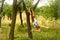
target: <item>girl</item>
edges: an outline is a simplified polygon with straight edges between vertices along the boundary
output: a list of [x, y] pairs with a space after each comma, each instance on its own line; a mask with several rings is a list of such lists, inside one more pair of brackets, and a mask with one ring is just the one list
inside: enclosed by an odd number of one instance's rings
[[[36, 18], [34, 16], [33, 8], [31, 6], [30, 10], [32, 22], [33, 22], [34, 26], [36, 29], [35, 31], [40, 32], [40, 27], [38, 23]], [[33, 31], [33, 30], [32, 29], [32, 31]]]
[[37, 29], [34, 31], [40, 32], [40, 27], [38, 23], [36, 18], [34, 17], [33, 16], [34, 20], [34, 23], [33, 21], [34, 27]]

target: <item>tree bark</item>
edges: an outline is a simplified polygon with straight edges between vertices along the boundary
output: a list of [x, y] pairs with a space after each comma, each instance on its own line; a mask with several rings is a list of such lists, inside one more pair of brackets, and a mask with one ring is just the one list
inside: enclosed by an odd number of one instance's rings
[[23, 23], [22, 14], [22, 6], [23, 8], [22, 4], [22, 0], [19, 0], [19, 3], [17, 5], [19, 13], [20, 18], [19, 16], [21, 24], [19, 24], [23, 27], [24, 27]]
[[29, 12], [26, 11], [26, 16], [27, 20], [28, 32], [29, 40], [32, 40], [32, 34], [30, 22], [30, 17]]
[[23, 22], [22, 16], [22, 12], [20, 12], [20, 16], [21, 26], [24, 27]]
[[17, 11], [17, 0], [13, 0], [13, 9], [12, 20], [10, 32], [9, 36], [9, 40], [14, 40], [14, 32], [16, 19]]
[[58, 7], [57, 8], [58, 12], [57, 10], [58, 13], [57, 16], [58, 14], [58, 18], [60, 18], [60, 0], [57, 0], [58, 5], [57, 3]]
[[2, 18], [1, 13], [3, 12], [3, 8], [4, 2], [6, 0], [2, 0], [2, 4], [0, 8], [0, 29], [1, 27], [1, 20]]
[[32, 34], [31, 30], [30, 19], [30, 12], [28, 12], [28, 11], [25, 4], [23, 0], [22, 0], [23, 2], [23, 9], [25, 10], [26, 14], [27, 22], [28, 30], [28, 34], [29, 40], [32, 40]]
[[1, 27], [1, 18], [3, 17], [0, 17], [0, 29]]

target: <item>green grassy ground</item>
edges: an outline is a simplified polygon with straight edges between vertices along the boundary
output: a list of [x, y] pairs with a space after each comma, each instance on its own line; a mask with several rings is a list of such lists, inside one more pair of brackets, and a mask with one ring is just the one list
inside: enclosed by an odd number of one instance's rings
[[[51, 27], [48, 29], [41, 27], [40, 30], [41, 28], [41, 32], [32, 32], [33, 36], [33, 40], [60, 40], [60, 25], [59, 27], [60, 23], [59, 23], [60, 21], [56, 21], [58, 22], [58, 24], [56, 23], [57, 24], [53, 26], [55, 27]], [[28, 33], [27, 30], [28, 32], [26, 24], [24, 24], [24, 27], [22, 27], [18, 24], [16, 24], [14, 37], [14, 40], [28, 40]], [[4, 23], [2, 23], [2, 32], [0, 33], [2, 36], [2, 40], [8, 40], [9, 35], [10, 27], [8, 24]], [[34, 29], [35, 29], [34, 27], [33, 29], [33, 25], [32, 26], [33, 30]]]
[[[50, 18], [48, 20], [44, 18], [41, 16], [38, 17], [37, 15], [37, 19], [39, 23], [39, 24], [43, 24], [44, 26], [48, 26], [50, 28], [48, 29], [47, 29], [44, 27], [39, 28], [41, 29], [41, 32], [32, 32], [33, 36], [33, 40], [60, 40], [60, 19], [58, 20], [54, 20], [53, 18], [52, 22]], [[22, 26], [18, 24], [20, 24], [20, 21], [18, 17], [17, 18], [18, 21], [16, 23], [14, 36], [14, 40], [28, 40], [28, 32], [27, 25], [25, 23], [24, 26], [25, 27], [20, 27]], [[5, 19], [6, 20], [2, 20], [2, 32], [0, 32], [0, 40], [9, 40], [8, 37], [9, 39], [9, 34], [10, 30], [9, 21]], [[24, 19], [25, 15], [23, 18], [24, 23], [27, 22], [25, 21], [26, 19], [25, 17]], [[32, 24], [31, 23], [32, 29], [35, 29]]]

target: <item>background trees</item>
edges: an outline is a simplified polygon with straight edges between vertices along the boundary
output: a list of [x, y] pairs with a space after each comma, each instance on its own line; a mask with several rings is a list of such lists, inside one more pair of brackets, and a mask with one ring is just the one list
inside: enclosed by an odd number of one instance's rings
[[[53, 1], [54, 0], [50, 0], [49, 3], [49, 5], [43, 6], [36, 9], [35, 12], [36, 15], [39, 15], [39, 14], [44, 16], [45, 17], [49, 18], [49, 17], [57, 19], [58, 17], [58, 11], [57, 13], [58, 9], [57, 10], [58, 6], [57, 0]], [[38, 14], [36, 14], [36, 13], [37, 13]]]

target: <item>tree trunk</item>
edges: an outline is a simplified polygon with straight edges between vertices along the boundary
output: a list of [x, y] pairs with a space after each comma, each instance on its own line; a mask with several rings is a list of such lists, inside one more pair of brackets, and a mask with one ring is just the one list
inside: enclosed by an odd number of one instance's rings
[[22, 16], [22, 12], [20, 12], [20, 16], [21, 26], [24, 27], [23, 22]]
[[1, 13], [3, 12], [3, 8], [4, 2], [6, 0], [2, 0], [2, 4], [0, 8], [0, 29], [1, 27], [1, 20], [2, 18]]
[[58, 12], [57, 10], [58, 14], [58, 18], [60, 18], [60, 0], [57, 0], [58, 5], [57, 3], [58, 7], [57, 8]]
[[1, 18], [3, 17], [0, 17], [0, 29], [1, 27]]
[[14, 40], [14, 32], [16, 19], [17, 11], [17, 0], [13, 0], [13, 9], [12, 20], [10, 32], [9, 36], [9, 40]]
[[25, 4], [23, 0], [22, 0], [23, 2], [23, 9], [24, 9], [26, 13], [27, 21], [28, 30], [28, 34], [29, 40], [32, 40], [32, 34], [31, 30], [30, 19], [30, 12], [28, 12], [28, 11]]
[[29, 40], [32, 40], [32, 34], [30, 22], [30, 16], [28, 11], [24, 11], [26, 12], [27, 23], [28, 29]]
[[1, 12], [2, 8], [0, 6], [0, 29], [1, 27], [1, 17], [2, 19], [1, 14], [2, 10]]

